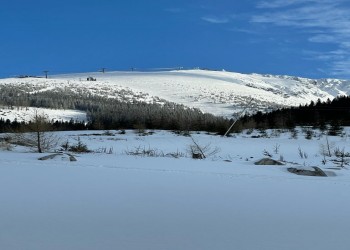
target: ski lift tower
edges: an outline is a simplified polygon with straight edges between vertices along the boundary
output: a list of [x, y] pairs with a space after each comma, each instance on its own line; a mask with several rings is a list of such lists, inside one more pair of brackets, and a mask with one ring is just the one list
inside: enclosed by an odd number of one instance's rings
[[45, 75], [46, 80], [48, 77], [48, 73], [49, 71], [48, 70], [44, 70], [43, 72]]

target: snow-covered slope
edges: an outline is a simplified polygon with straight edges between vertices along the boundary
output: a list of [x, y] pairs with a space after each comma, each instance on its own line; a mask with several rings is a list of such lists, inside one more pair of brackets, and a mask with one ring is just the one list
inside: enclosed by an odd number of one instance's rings
[[41, 108], [25, 107], [18, 107], [11, 109], [7, 107], [0, 107], [0, 117], [5, 120], [9, 120], [12, 121], [16, 120], [19, 122], [25, 121], [26, 122], [31, 121], [36, 111], [39, 114], [43, 114], [47, 115], [49, 120], [60, 121], [68, 121], [72, 120], [82, 122], [87, 120], [85, 112], [74, 110], [58, 110]]
[[[312, 100], [316, 102], [318, 98], [322, 100], [332, 99], [338, 95], [347, 95], [350, 91], [350, 81], [331, 79], [316, 80], [297, 77], [250, 74], [244, 74], [221, 71], [195, 70], [180, 70], [178, 71], [146, 72], [127, 72], [85, 73], [52, 76], [48, 79], [40, 78], [13, 78], [0, 80], [0, 85], [8, 84], [12, 86], [17, 86], [30, 93], [59, 89], [69, 89], [73, 91], [93, 94], [127, 101], [138, 100], [161, 103], [167, 101], [183, 104], [190, 107], [198, 108], [205, 112], [228, 117], [242, 109], [252, 98], [251, 111], [258, 110], [264, 111], [281, 106], [294, 106], [308, 103]], [[96, 78], [96, 81], [87, 81], [88, 77]]]

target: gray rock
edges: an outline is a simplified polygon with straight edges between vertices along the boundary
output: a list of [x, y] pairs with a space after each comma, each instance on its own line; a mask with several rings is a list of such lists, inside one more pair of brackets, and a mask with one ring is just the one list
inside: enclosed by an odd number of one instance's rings
[[327, 177], [327, 176], [323, 170], [318, 167], [313, 167], [315, 170], [316, 176], [320, 176]]
[[70, 162], [71, 161], [77, 161], [77, 160], [73, 155], [69, 154], [68, 154]]
[[77, 160], [74, 156], [70, 154], [56, 153], [54, 154], [52, 154], [38, 158], [38, 160], [46, 160], [53, 159], [58, 156], [65, 156], [65, 155], [69, 157], [69, 161], [77, 161]]
[[318, 167], [311, 167], [315, 170], [311, 170], [296, 168], [288, 168], [287, 170], [291, 173], [299, 175], [308, 176], [316, 176], [327, 177], [327, 175], [323, 170]]
[[256, 162], [255, 161], [255, 165], [284, 165], [284, 164], [276, 160], [274, 160], [270, 158], [264, 158], [260, 160]]
[[39, 158], [38, 160], [46, 160], [55, 158], [55, 157], [63, 154], [60, 153], [57, 153], [53, 154], [45, 156]]

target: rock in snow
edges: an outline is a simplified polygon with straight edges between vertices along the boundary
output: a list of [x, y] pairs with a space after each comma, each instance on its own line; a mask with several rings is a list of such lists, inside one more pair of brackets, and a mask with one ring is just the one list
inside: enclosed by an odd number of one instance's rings
[[284, 165], [284, 164], [276, 160], [269, 158], [264, 158], [260, 160], [256, 162], [255, 161], [255, 165]]

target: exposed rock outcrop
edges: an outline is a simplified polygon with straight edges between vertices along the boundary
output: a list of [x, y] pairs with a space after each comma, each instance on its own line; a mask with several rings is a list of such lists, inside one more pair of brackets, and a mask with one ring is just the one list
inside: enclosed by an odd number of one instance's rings
[[269, 158], [264, 158], [260, 160], [256, 162], [255, 161], [255, 165], [284, 165], [284, 164], [276, 160]]
[[312, 176], [316, 176], [327, 177], [327, 175], [323, 170], [318, 167], [311, 167], [314, 169], [312, 170], [297, 168], [288, 168], [287, 170], [291, 173], [298, 174], [296, 175]]

